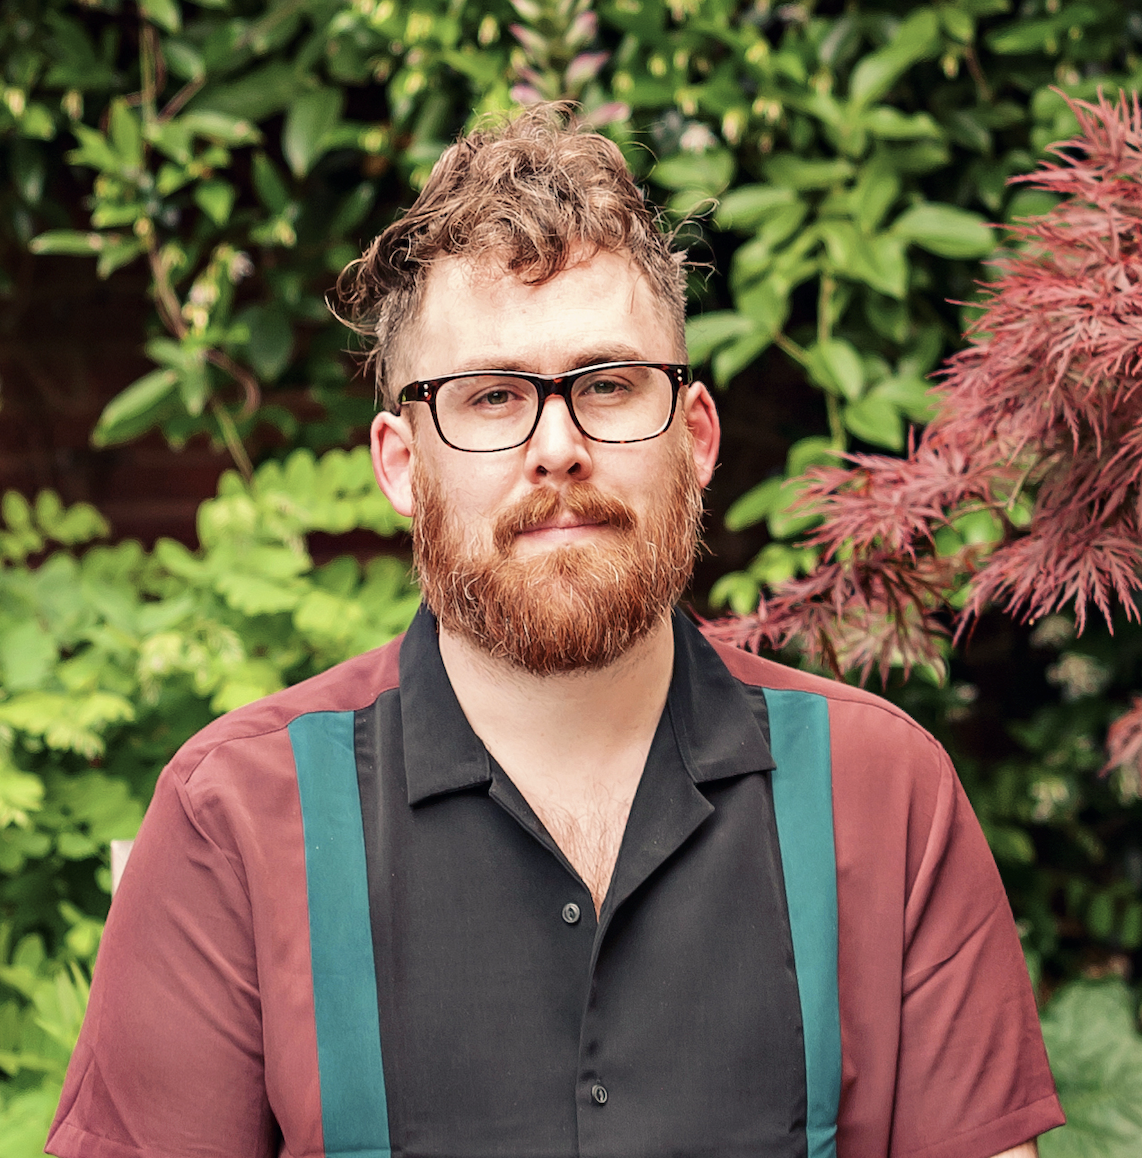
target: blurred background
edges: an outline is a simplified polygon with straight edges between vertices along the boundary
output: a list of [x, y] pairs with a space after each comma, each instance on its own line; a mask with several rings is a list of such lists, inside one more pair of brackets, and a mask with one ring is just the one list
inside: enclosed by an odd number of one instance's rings
[[[110, 890], [109, 841], [133, 837], [161, 767], [185, 739], [213, 717], [396, 636], [416, 609], [405, 526], [375, 489], [365, 447], [374, 394], [325, 301], [341, 268], [413, 198], [442, 149], [476, 118], [545, 99], [572, 98], [587, 121], [614, 139], [692, 258], [690, 360], [715, 388], [725, 436], [690, 606], [701, 617], [743, 616], [823, 561], [803, 540], [820, 519], [794, 506], [808, 472], [846, 451], [900, 456], [941, 405], [928, 377], [957, 349], [996, 268], [986, 260], [1027, 240], [1003, 227], [1054, 209], [1054, 193], [1008, 180], [1031, 172], [1079, 127], [1066, 97], [1115, 99], [1142, 86], [1142, 6], [1132, 0], [969, 0], [791, 3], [676, 0], [0, 0], [0, 1078], [0, 1158], [39, 1154], [81, 1017]], [[882, 647], [868, 681], [929, 727], [952, 753], [1007, 884], [1070, 1124], [1041, 1141], [1044, 1156], [1142, 1154], [1142, 1041], [1137, 1022], [1142, 941], [1142, 740], [1107, 744], [1108, 730], [1142, 691], [1142, 631], [1113, 596], [1080, 634], [1065, 589], [1033, 620], [988, 608], [954, 646], [946, 634], [970, 587], [960, 573], [933, 612], [924, 662]], [[941, 557], [984, 559], [1018, 537], [1031, 515], [1012, 501], [1002, 517], [987, 509], [949, 511], [940, 528]], [[790, 636], [780, 659], [818, 663]]]

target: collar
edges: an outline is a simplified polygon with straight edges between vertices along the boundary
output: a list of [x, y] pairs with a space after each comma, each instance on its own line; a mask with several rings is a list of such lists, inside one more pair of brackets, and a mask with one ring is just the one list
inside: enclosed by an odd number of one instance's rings
[[[763, 697], [749, 698], [696, 627], [677, 610], [672, 617], [675, 655], [667, 711], [680, 758], [695, 784], [775, 768], [768, 741], [768, 729]], [[410, 806], [442, 794], [491, 783], [492, 771], [488, 752], [473, 731], [456, 698], [440, 655], [435, 617], [422, 604], [402, 641], [400, 653], [400, 699], [408, 798]]]

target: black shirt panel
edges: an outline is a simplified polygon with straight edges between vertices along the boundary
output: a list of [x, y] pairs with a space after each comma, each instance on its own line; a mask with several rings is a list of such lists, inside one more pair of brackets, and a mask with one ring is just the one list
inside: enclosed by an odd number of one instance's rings
[[[599, 923], [588, 891], [521, 796], [469, 728], [443, 671], [431, 618], [421, 615], [402, 644], [400, 686], [357, 715], [357, 748], [392, 1153], [403, 1158], [687, 1158], [804, 1157], [805, 1096], [800, 1014], [776, 837], [762, 714], [688, 624], [677, 630], [675, 679], [634, 802]], [[711, 657], [718, 698], [733, 697], [732, 705], [710, 703], [704, 721], [693, 714]], [[732, 733], [707, 744], [704, 729], [729, 719]]]

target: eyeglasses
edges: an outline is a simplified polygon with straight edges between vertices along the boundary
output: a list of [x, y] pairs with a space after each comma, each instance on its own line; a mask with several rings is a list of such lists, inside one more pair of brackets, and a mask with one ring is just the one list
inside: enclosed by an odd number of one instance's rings
[[550, 376], [509, 371], [479, 370], [409, 384], [400, 391], [397, 403], [428, 402], [439, 436], [449, 446], [462, 451], [481, 453], [511, 449], [527, 442], [535, 432], [547, 398], [555, 394], [563, 399], [578, 430], [590, 440], [606, 443], [633, 443], [658, 437], [669, 427], [675, 411], [679, 389], [690, 382], [688, 366], [642, 362], [609, 362]]

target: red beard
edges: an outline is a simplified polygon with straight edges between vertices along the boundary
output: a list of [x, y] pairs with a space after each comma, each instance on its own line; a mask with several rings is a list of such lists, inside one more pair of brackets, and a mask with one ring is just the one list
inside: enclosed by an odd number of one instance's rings
[[[435, 480], [417, 469], [412, 480], [415, 509], [413, 548], [423, 594], [442, 628], [460, 634], [495, 658], [502, 658], [531, 673], [543, 675], [605, 668], [662, 621], [682, 594], [691, 575], [700, 532], [703, 501], [688, 438], [671, 464], [672, 485], [641, 521], [623, 501], [604, 494], [591, 483], [573, 483], [562, 492], [549, 488], [536, 489], [495, 521], [492, 548], [483, 554], [467, 546], [461, 530], [447, 512], [447, 502]], [[612, 528], [605, 543], [569, 544], [521, 558], [516, 549], [516, 535], [541, 525], [563, 512]]]

